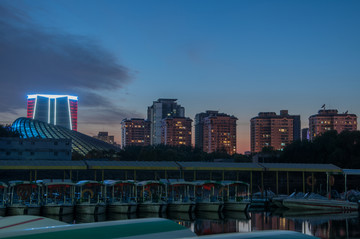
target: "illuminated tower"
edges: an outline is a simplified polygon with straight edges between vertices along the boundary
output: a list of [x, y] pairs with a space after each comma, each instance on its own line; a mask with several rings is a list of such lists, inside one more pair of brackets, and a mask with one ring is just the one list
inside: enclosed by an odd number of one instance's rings
[[77, 122], [78, 100], [78, 96], [62, 95], [52, 95], [34, 94], [27, 96], [27, 118], [29, 118], [64, 127], [72, 130], [77, 131]]

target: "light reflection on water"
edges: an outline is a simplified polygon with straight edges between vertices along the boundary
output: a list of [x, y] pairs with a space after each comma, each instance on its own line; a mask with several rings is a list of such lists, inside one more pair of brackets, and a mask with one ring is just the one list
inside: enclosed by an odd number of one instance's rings
[[205, 235], [222, 233], [241, 232], [246, 232], [266, 230], [288, 230], [300, 232], [308, 235], [312, 235], [321, 238], [360, 238], [360, 227], [359, 212], [346, 213], [307, 211], [277, 210], [269, 212], [252, 212], [248, 213], [238, 212], [213, 213], [209, 212], [193, 213], [176, 213], [174, 212], [166, 214], [145, 214], [141, 213], [137, 214], [111, 214], [89, 215], [82, 215], [48, 216], [48, 217], [70, 223], [84, 223], [117, 220], [124, 220], [138, 218], [161, 217], [170, 219], [184, 226], [189, 228], [198, 235]]

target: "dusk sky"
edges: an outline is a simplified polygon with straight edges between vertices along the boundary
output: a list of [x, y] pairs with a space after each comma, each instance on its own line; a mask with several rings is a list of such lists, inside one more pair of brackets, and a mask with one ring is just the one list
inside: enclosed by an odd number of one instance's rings
[[209, 110], [217, 110], [238, 117], [238, 153], [250, 150], [250, 119], [260, 112], [278, 112], [282, 109], [288, 109], [290, 114], [300, 114], [303, 128], [308, 126], [308, 117], [318, 111], [324, 103], [328, 107], [360, 115], [360, 1], [302, 0], [297, 1], [217, 0], [166, 0], [113, 0], [62, 0], [10, 1], [0, 0], [0, 123], [12, 123], [17, 117], [26, 116], [26, 95], [33, 93], [73, 94], [79, 96], [79, 114], [78, 131], [94, 136], [99, 131], [109, 131], [120, 144], [120, 121], [126, 117], [146, 117], [147, 107], [159, 98], [176, 98], [185, 109], [186, 116], [194, 119], [195, 114]]

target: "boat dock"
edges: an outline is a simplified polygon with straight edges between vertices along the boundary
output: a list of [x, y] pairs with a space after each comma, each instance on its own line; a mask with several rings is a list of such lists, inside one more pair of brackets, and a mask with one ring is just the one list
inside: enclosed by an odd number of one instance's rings
[[[142, 181], [149, 180], [170, 179], [183, 179], [186, 181], [209, 180], [224, 181], [243, 181], [249, 183], [250, 194], [267, 189], [271, 190], [276, 194], [289, 194], [294, 191], [301, 192], [331, 191], [333, 188], [343, 192], [345, 181], [345, 177], [342, 169], [332, 164], [305, 164], [249, 163], [199, 162], [190, 162], [126, 161], [48, 161], [44, 160], [24, 161], [10, 161], [2, 160], [0, 163], [0, 181], [7, 180], [24, 180], [33, 181], [44, 178], [56, 178], [69, 179], [73, 181], [88, 180], [103, 181], [106, 179]], [[351, 184], [349, 179], [347, 185]]]

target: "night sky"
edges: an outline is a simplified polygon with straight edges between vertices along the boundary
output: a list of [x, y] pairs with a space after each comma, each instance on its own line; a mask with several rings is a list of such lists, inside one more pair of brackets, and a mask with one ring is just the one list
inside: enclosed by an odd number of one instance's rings
[[165, 0], [127, 0], [62, 0], [10, 1], [0, 0], [0, 123], [12, 123], [17, 117], [26, 116], [26, 95], [34, 93], [51, 94], [71, 94], [79, 96], [79, 131], [91, 135], [96, 135], [98, 131], [109, 131], [120, 144], [120, 121], [126, 117], [146, 117], [147, 106], [159, 98], [176, 98], [185, 109], [186, 116], [194, 119], [195, 114], [209, 110], [217, 110], [238, 117], [238, 152], [242, 153], [250, 148], [250, 119], [262, 111], [279, 113], [280, 109], [288, 109], [290, 114], [301, 114], [302, 127], [308, 127], [308, 117], [318, 111], [324, 103], [326, 107], [360, 115], [360, 1], [304, 0], [294, 1], [220, 0]]

